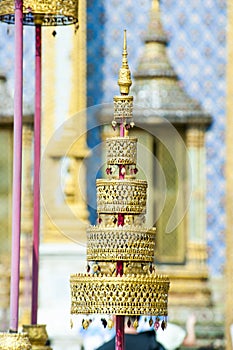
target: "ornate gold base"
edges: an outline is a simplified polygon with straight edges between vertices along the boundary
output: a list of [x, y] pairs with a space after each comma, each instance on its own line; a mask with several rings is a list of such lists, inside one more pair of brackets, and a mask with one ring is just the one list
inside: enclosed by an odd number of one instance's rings
[[28, 333], [29, 339], [32, 345], [32, 350], [52, 350], [52, 348], [46, 345], [47, 339], [48, 341], [48, 335], [46, 329], [46, 325], [38, 324], [40, 325], [23, 325], [23, 331], [27, 333]]
[[32, 348], [31, 344], [30, 343], [29, 338], [27, 333], [12, 333], [2, 332], [4, 333], [0, 333], [0, 349], [3, 350], [31, 350]]

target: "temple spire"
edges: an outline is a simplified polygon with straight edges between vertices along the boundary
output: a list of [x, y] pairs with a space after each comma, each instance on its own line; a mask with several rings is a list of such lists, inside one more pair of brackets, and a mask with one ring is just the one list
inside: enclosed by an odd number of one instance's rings
[[123, 95], [128, 95], [130, 87], [132, 84], [130, 69], [129, 70], [127, 55], [128, 55], [127, 50], [127, 43], [126, 30], [124, 30], [124, 40], [123, 44], [122, 61], [122, 65], [119, 71], [119, 75], [118, 84], [120, 88], [120, 93]]
[[152, 10], [158, 12], [160, 9], [159, 0], [152, 0]]

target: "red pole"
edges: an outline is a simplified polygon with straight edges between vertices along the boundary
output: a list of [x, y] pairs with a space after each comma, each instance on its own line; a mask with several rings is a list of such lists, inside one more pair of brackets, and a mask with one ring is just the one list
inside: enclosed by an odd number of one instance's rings
[[[124, 341], [124, 328], [125, 318], [124, 316], [116, 315], [116, 334], [115, 349], [118, 350], [124, 350], [125, 346]], [[116, 270], [116, 274], [122, 277], [123, 273], [123, 262], [121, 261], [117, 261]], [[123, 226], [124, 224], [124, 214], [119, 213], [118, 216], [118, 226]], [[125, 131], [123, 121], [120, 125], [120, 137], [124, 137], [125, 135]], [[124, 179], [124, 174], [122, 174], [122, 166], [119, 166], [119, 179]]]
[[31, 324], [37, 324], [38, 295], [38, 286], [39, 264], [39, 247], [40, 225], [40, 170], [41, 148], [41, 25], [36, 23], [35, 30], [35, 36], [36, 40], [35, 45], [36, 52], [35, 59], [35, 109], [34, 132], [34, 192], [34, 206], [33, 229], [33, 245], [32, 268], [32, 295], [31, 318]]
[[12, 202], [12, 240], [11, 273], [10, 296], [10, 332], [18, 332], [19, 293], [20, 265], [20, 245], [21, 223], [21, 193], [22, 171], [22, 125], [23, 103], [23, 27], [23, 0], [15, 0], [15, 74], [14, 97], [14, 141], [13, 150], [14, 154], [13, 165], [13, 184], [12, 189], [13, 193]]

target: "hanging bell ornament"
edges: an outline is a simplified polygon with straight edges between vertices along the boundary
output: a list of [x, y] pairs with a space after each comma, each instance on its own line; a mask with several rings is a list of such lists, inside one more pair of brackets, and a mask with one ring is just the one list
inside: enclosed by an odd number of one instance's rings
[[110, 329], [112, 329], [114, 324], [113, 320], [110, 318], [109, 318], [107, 323], [107, 327]]
[[130, 122], [130, 126], [132, 129], [135, 125], [135, 124], [132, 120], [132, 122]]
[[149, 322], [150, 328], [153, 324], [153, 319], [151, 318], [150, 317]]
[[99, 269], [99, 268], [98, 264], [94, 264], [92, 268], [93, 268], [94, 273], [98, 271]]
[[73, 321], [74, 320], [70, 319], [70, 327], [72, 330], [73, 326]]
[[161, 327], [163, 331], [167, 326], [167, 323], [163, 320], [161, 324]]
[[101, 318], [101, 321], [104, 327], [105, 329], [107, 325], [107, 322], [105, 318]]
[[87, 329], [89, 325], [89, 321], [87, 319], [83, 319], [82, 321], [82, 325], [83, 329], [87, 330], [85, 329]]
[[133, 323], [133, 327], [136, 329], [137, 329], [139, 324], [137, 318]]
[[112, 126], [114, 131], [116, 130], [117, 123], [114, 119], [112, 122]]

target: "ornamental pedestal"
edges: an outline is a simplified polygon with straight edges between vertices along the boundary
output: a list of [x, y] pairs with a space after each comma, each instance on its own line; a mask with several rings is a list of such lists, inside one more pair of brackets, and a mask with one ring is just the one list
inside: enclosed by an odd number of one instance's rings
[[27, 333], [0, 333], [0, 349], [3, 350], [32, 350], [32, 347], [28, 337]]
[[46, 325], [23, 325], [23, 331], [28, 334], [29, 339], [32, 346], [32, 350], [52, 350], [52, 348], [46, 345], [46, 344], [48, 340], [48, 335], [46, 329]]

